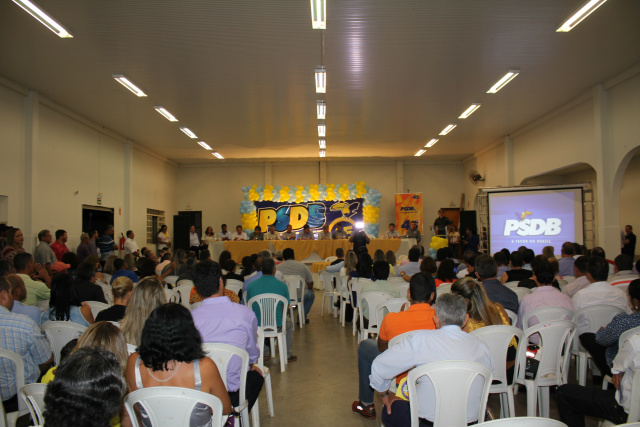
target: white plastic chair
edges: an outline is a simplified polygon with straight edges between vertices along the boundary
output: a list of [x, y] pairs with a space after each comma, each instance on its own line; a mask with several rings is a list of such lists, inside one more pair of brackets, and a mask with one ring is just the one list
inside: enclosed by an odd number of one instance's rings
[[560, 307], [542, 307], [537, 309], [532, 310], [524, 314], [522, 321], [523, 329], [530, 327], [529, 323], [529, 319], [535, 316], [537, 319], [537, 323], [541, 323], [556, 320], [563, 320], [574, 321], [574, 313], [567, 309]]
[[165, 282], [175, 286], [177, 282], [179, 276], [175, 275], [169, 275], [164, 278]]
[[358, 317], [360, 308], [358, 302], [358, 296], [360, 291], [364, 285], [368, 283], [372, 283], [371, 279], [361, 278], [352, 278], [348, 285], [349, 297], [350, 303], [353, 309], [352, 326], [352, 332], [353, 336], [356, 336], [356, 320]]
[[501, 411], [500, 418], [512, 417], [516, 416], [515, 412], [514, 395], [513, 391], [514, 385], [508, 383], [506, 361], [508, 348], [513, 337], [516, 337], [520, 345], [525, 345], [522, 340], [523, 335], [523, 331], [517, 327], [502, 325], [493, 325], [474, 330], [470, 334], [483, 341], [487, 344], [491, 352], [493, 365], [493, 380], [500, 383], [493, 383], [490, 388], [490, 394], [500, 394]]
[[[305, 284], [302, 278], [297, 275], [285, 275], [284, 278], [289, 290], [289, 308], [293, 329], [295, 330], [296, 321], [294, 315], [294, 308], [297, 307], [298, 311], [298, 319], [301, 329], [303, 329], [305, 324], [304, 317], [304, 288]], [[299, 293], [301, 296], [297, 297]]]
[[[640, 375], [636, 372], [633, 377], [631, 391], [630, 404], [628, 416], [627, 423], [635, 423], [640, 421]], [[614, 424], [608, 420], [604, 420], [601, 427], [605, 427], [614, 426]], [[625, 426], [629, 424], [627, 424], [621, 424]]]
[[324, 259], [325, 262], [330, 262], [330, 263], [338, 259], [337, 256], [330, 256]]
[[177, 281], [175, 285], [176, 288], [179, 287], [188, 285], [193, 286], [194, 286], [194, 284], [192, 280], [187, 279], [183, 279], [178, 281]]
[[484, 422], [481, 426], [500, 427], [567, 427], [566, 424], [556, 420], [548, 418], [536, 417], [518, 417], [516, 418], [510, 418], [500, 419]]
[[407, 291], [409, 290], [410, 284], [403, 279], [403, 282], [405, 283], [397, 284], [398, 290], [400, 293], [401, 297], [405, 297], [406, 299]]
[[[264, 340], [269, 338], [272, 355], [274, 354], [275, 342], [276, 338], [278, 342], [280, 360], [281, 372], [285, 372], [285, 364], [288, 363], [287, 358], [287, 347], [286, 328], [287, 308], [289, 301], [284, 297], [276, 294], [267, 293], [256, 296], [250, 299], [247, 306], [252, 309], [254, 304], [258, 304], [260, 313], [258, 327], [264, 334], [259, 336], [259, 340], [258, 345], [261, 350], [261, 354], [264, 347]], [[282, 303], [282, 326], [279, 332], [278, 330], [276, 313], [278, 309], [277, 304]], [[261, 364], [263, 364], [263, 359], [261, 355]]]
[[[7, 359], [13, 363], [14, 367], [16, 386], [16, 390], [20, 390], [25, 386], [24, 363], [21, 355], [12, 351], [6, 350], [0, 348], [0, 359]], [[5, 415], [0, 419], [0, 423], [6, 419], [6, 425], [10, 427], [15, 427], [17, 419], [23, 415], [27, 414], [29, 411], [25, 403], [22, 399], [18, 399], [18, 411], [16, 411], [4, 414], [4, 410], [0, 402], [0, 408], [2, 408], [3, 414], [0, 415]]]
[[191, 304], [190, 309], [192, 310], [201, 306], [202, 305], [202, 301], [201, 301]]
[[249, 356], [248, 352], [233, 345], [218, 343], [203, 343], [203, 349], [207, 357], [211, 358], [215, 363], [219, 371], [224, 383], [227, 388], [227, 372], [229, 363], [234, 356], [241, 358], [239, 398], [239, 405], [234, 407], [234, 411], [240, 414], [243, 426], [249, 426], [249, 417], [248, 402], [246, 398], [246, 375], [249, 369]]
[[519, 303], [522, 299], [523, 298], [528, 295], [531, 294], [532, 290], [524, 287], [518, 287], [514, 289], [511, 289], [515, 292], [518, 297], [518, 298]]
[[96, 284], [97, 284], [102, 288], [105, 299], [106, 300], [108, 305], [113, 305], [114, 298], [113, 296], [112, 289], [111, 285], [99, 283], [100, 282], [96, 282]]
[[[264, 388], [267, 395], [268, 409], [270, 417], [274, 417], [273, 391], [272, 390], [270, 372], [269, 368], [264, 366], [263, 348], [264, 347], [260, 348], [260, 356], [257, 363], [258, 367], [262, 370], [263, 374], [264, 381]], [[258, 335], [257, 342], [264, 342], [264, 332], [260, 329], [258, 329]], [[254, 405], [255, 408], [259, 405]]]
[[563, 279], [569, 284], [575, 281], [576, 279], [576, 277], [572, 275], [566, 275], [568, 276], [563, 276]]
[[[525, 330], [518, 349], [515, 372], [515, 382], [526, 386], [527, 394], [527, 416], [536, 416], [536, 406], [539, 406], [540, 416], [549, 418], [549, 387], [567, 383], [569, 367], [571, 345], [576, 331], [576, 323], [562, 320], [541, 323]], [[537, 373], [534, 379], [525, 379], [527, 344], [530, 337], [539, 333], [541, 346], [540, 357]]]
[[56, 365], [60, 365], [60, 353], [63, 347], [70, 341], [80, 336], [88, 327], [68, 321], [45, 321], [40, 327], [48, 341], [53, 351], [54, 359]]
[[97, 317], [98, 313], [110, 307], [110, 305], [97, 301], [86, 301], [87, 304], [91, 307], [91, 311], [94, 319]]
[[350, 291], [348, 283], [349, 277], [347, 276], [340, 276], [341, 285], [340, 288], [340, 317], [339, 319], [342, 326], [344, 329], [346, 322], [346, 305], [351, 299], [350, 295]]
[[407, 283], [409, 283], [401, 277], [392, 276], [388, 277], [387, 281], [395, 285], [399, 285]]
[[226, 288], [234, 292], [239, 295], [239, 293], [243, 288], [244, 285], [243, 282], [236, 279], [227, 279], [226, 284]]
[[[624, 312], [620, 307], [602, 304], [583, 307], [575, 312], [575, 323], [580, 324], [582, 320], [586, 320], [588, 325], [586, 330], [581, 333], [589, 332], [593, 333], [597, 332], [600, 328], [610, 323], [614, 316]], [[577, 356], [577, 367], [578, 381], [579, 385], [586, 386], [586, 382], [589, 354], [581, 345], [576, 335], [573, 345], [572, 354]]]
[[[181, 305], [190, 310], [190, 302], [189, 304], [191, 292], [194, 286], [192, 281], [188, 280], [182, 280], [178, 286], [173, 289], [173, 291], [179, 294], [180, 298], [179, 300]], [[188, 281], [190, 283], [184, 283]]]
[[[360, 329], [358, 338], [358, 342], [362, 341], [370, 335], [378, 335], [381, 321], [378, 320], [378, 314], [377, 307], [383, 302], [392, 298], [391, 295], [385, 292], [374, 291], [370, 292], [361, 293], [358, 298]], [[364, 328], [364, 312], [363, 307], [366, 301], [369, 316], [368, 321], [368, 326]]]
[[436, 298], [442, 294], [451, 293], [451, 291], [452, 283], [444, 283], [442, 284], [436, 288]]
[[320, 276], [324, 286], [324, 290], [322, 302], [321, 313], [322, 318], [324, 315], [325, 298], [327, 301], [328, 313], [331, 313], [332, 309], [335, 312], [333, 305], [334, 301], [336, 297], [336, 286], [334, 286], [334, 280], [339, 280], [339, 273], [330, 273], [326, 271], [321, 271]]
[[415, 331], [409, 331], [395, 336], [389, 340], [388, 347], [389, 348], [391, 348], [409, 337], [414, 334]]
[[[484, 420], [488, 396], [493, 376], [490, 368], [480, 363], [467, 361], [443, 361], [425, 364], [408, 371], [407, 383], [410, 396], [418, 396], [416, 383], [420, 377], [427, 376], [433, 385], [435, 400], [435, 416], [433, 421], [434, 427], [445, 426], [465, 426], [467, 422], [467, 401], [471, 387], [475, 379], [480, 376], [484, 381], [479, 410], [477, 415], [478, 423], [482, 423]], [[418, 398], [411, 398], [410, 403], [411, 427], [419, 427], [418, 404]]]
[[134, 405], [138, 404], [145, 410], [153, 427], [164, 427], [189, 426], [192, 410], [199, 402], [212, 409], [212, 427], [222, 427], [227, 419], [222, 413], [223, 409], [221, 401], [216, 397], [208, 393], [191, 389], [176, 387], [150, 387], [131, 392], [125, 398], [125, 406], [134, 427], [140, 427]]
[[44, 425], [45, 421], [43, 415], [45, 407], [44, 402], [44, 395], [48, 384], [36, 383], [23, 386], [19, 390], [19, 394], [21, 398], [25, 403], [28, 409], [32, 419], [37, 425]]
[[505, 285], [508, 288], [513, 290], [517, 288], [519, 283], [519, 281], [512, 281], [505, 283]]
[[106, 285], [110, 286], [110, 284], [112, 276], [111, 274], [103, 273], [102, 272], [103, 277], [103, 281]]
[[[408, 305], [409, 301], [405, 298], [390, 298], [378, 304], [379, 305], [375, 308], [377, 315], [377, 319], [379, 323], [378, 328], [382, 323], [385, 316], [390, 313], [397, 313], [401, 311], [403, 306], [406, 304]], [[371, 310], [371, 306], [369, 309]]]
[[515, 326], [517, 324], [518, 316], [517, 314], [510, 310], [506, 309], [505, 310], [505, 311], [510, 319], [510, 324], [511, 326]]
[[176, 303], [178, 303], [180, 298], [180, 294], [174, 290], [169, 289], [165, 288], [164, 290], [167, 302], [167, 303], [171, 302]]

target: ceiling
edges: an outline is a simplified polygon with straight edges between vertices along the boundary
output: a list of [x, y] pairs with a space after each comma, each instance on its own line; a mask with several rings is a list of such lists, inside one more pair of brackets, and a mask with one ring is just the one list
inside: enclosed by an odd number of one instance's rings
[[[598, 84], [640, 63], [640, 0], [608, 1], [568, 34], [554, 31], [584, 0], [327, 0], [327, 24], [322, 55], [322, 31], [311, 29], [309, 0], [176, 1], [172, 0], [37, 0], [39, 4], [74, 34], [73, 39], [60, 39], [9, 0], [0, 1], [0, 75], [31, 89], [109, 129], [179, 163], [218, 161], [178, 129], [185, 125], [228, 159], [255, 159], [318, 158], [316, 99], [325, 99], [327, 104], [327, 155], [328, 159], [367, 157], [400, 158], [411, 156], [450, 122], [458, 121], [458, 127], [425, 153], [424, 157], [461, 159], [498, 141], [504, 136], [578, 96]], [[114, 73], [123, 73], [146, 91], [148, 98], [137, 98], [113, 80]], [[485, 93], [508, 69], [519, 68], [521, 74], [497, 94]], [[327, 94], [315, 94], [314, 68], [323, 62], [327, 69]], [[482, 107], [468, 119], [456, 119], [472, 102], [482, 102]], [[180, 120], [171, 124], [152, 108], [161, 104]]]

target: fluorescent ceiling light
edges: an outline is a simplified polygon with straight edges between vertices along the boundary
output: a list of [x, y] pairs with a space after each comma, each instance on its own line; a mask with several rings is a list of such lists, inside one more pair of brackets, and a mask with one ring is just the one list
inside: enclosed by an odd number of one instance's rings
[[425, 149], [421, 149], [413, 156], [420, 156], [426, 152], [426, 150]]
[[212, 149], [206, 142], [202, 141], [198, 141], [197, 144], [198, 144], [203, 148], [206, 150], [212, 150]]
[[224, 159], [224, 158], [221, 154], [217, 152], [213, 152], [212, 155], [219, 159]]
[[474, 103], [464, 111], [459, 117], [461, 119], [465, 119], [467, 118], [481, 106], [481, 103]]
[[319, 151], [319, 157], [320, 157], [324, 158], [326, 155], [326, 150], [322, 149], [320, 150]]
[[604, 4], [606, 0], [589, 0], [576, 12], [561, 25], [556, 31], [559, 32], [569, 32], [593, 12], [603, 4]]
[[191, 130], [186, 127], [180, 127], [180, 130], [188, 136], [193, 139], [196, 139], [197, 137]]
[[177, 122], [178, 120], [167, 110], [162, 106], [154, 106], [154, 109], [168, 120], [172, 122]]
[[432, 138], [425, 146], [425, 148], [429, 148], [436, 144], [439, 140], [438, 138]]
[[317, 100], [317, 119], [322, 120], [324, 120], [326, 115], [326, 103], [323, 101], [319, 100], [318, 102]]
[[312, 29], [326, 29], [326, 0], [310, 0], [311, 5]]
[[140, 97], [146, 97], [147, 95], [143, 90], [138, 87], [125, 76], [122, 74], [113, 74], [113, 78], [137, 96]]
[[510, 71], [506, 74], [495, 84], [486, 92], [488, 93], [496, 93], [512, 80], [519, 74], [519, 70], [508, 70]]
[[446, 135], [452, 131], [457, 125], [457, 123], [451, 123], [441, 131], [439, 135]]
[[319, 66], [315, 68], [315, 71], [316, 93], [326, 93], [326, 67], [322, 66]]
[[326, 135], [326, 126], [324, 122], [319, 122], [318, 125], [318, 136], [321, 137], [325, 137]]
[[319, 141], [319, 148], [322, 149], [326, 149], [326, 139], [324, 138], [320, 138]]
[[51, 17], [41, 8], [33, 2], [28, 0], [12, 0], [24, 10], [57, 35], [62, 38], [72, 38], [73, 36], [70, 32]]

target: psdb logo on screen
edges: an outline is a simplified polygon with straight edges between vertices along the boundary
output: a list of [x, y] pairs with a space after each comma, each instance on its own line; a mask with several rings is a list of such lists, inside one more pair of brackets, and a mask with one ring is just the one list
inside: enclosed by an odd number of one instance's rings
[[549, 218], [545, 219], [527, 218], [527, 217], [533, 214], [529, 211], [525, 211], [520, 214], [515, 213], [519, 220], [509, 219], [505, 220], [503, 236], [510, 236], [515, 231], [518, 236], [538, 236], [542, 235], [549, 236], [554, 236], [561, 233], [561, 220], [558, 218]]

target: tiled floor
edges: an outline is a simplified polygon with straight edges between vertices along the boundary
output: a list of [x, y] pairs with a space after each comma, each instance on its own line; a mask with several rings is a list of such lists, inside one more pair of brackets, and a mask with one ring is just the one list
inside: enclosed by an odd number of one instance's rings
[[[296, 327], [294, 332], [293, 353], [298, 356], [298, 360], [287, 365], [285, 372], [281, 373], [277, 356], [267, 364], [271, 372], [274, 400], [275, 418], [270, 418], [268, 414], [266, 395], [263, 389], [259, 401], [261, 427], [304, 426], [322, 427], [326, 426], [355, 427], [369, 427], [380, 426], [381, 401], [376, 397], [375, 403], [378, 416], [378, 420], [367, 420], [351, 411], [351, 403], [358, 398], [357, 355], [357, 339], [352, 334], [351, 323], [346, 323], [346, 328], [342, 328], [336, 317], [325, 315], [323, 319], [320, 314], [322, 292], [316, 292], [316, 301], [309, 315], [310, 323], [302, 330]], [[515, 409], [518, 416], [526, 416], [526, 393], [523, 388], [515, 397]], [[490, 396], [488, 407], [495, 416], [499, 417], [499, 401], [497, 396]], [[550, 416], [559, 420], [554, 392], [550, 396], [551, 403]], [[598, 420], [587, 418], [587, 427], [598, 426]], [[570, 382], [576, 382], [573, 368], [570, 374]]]

